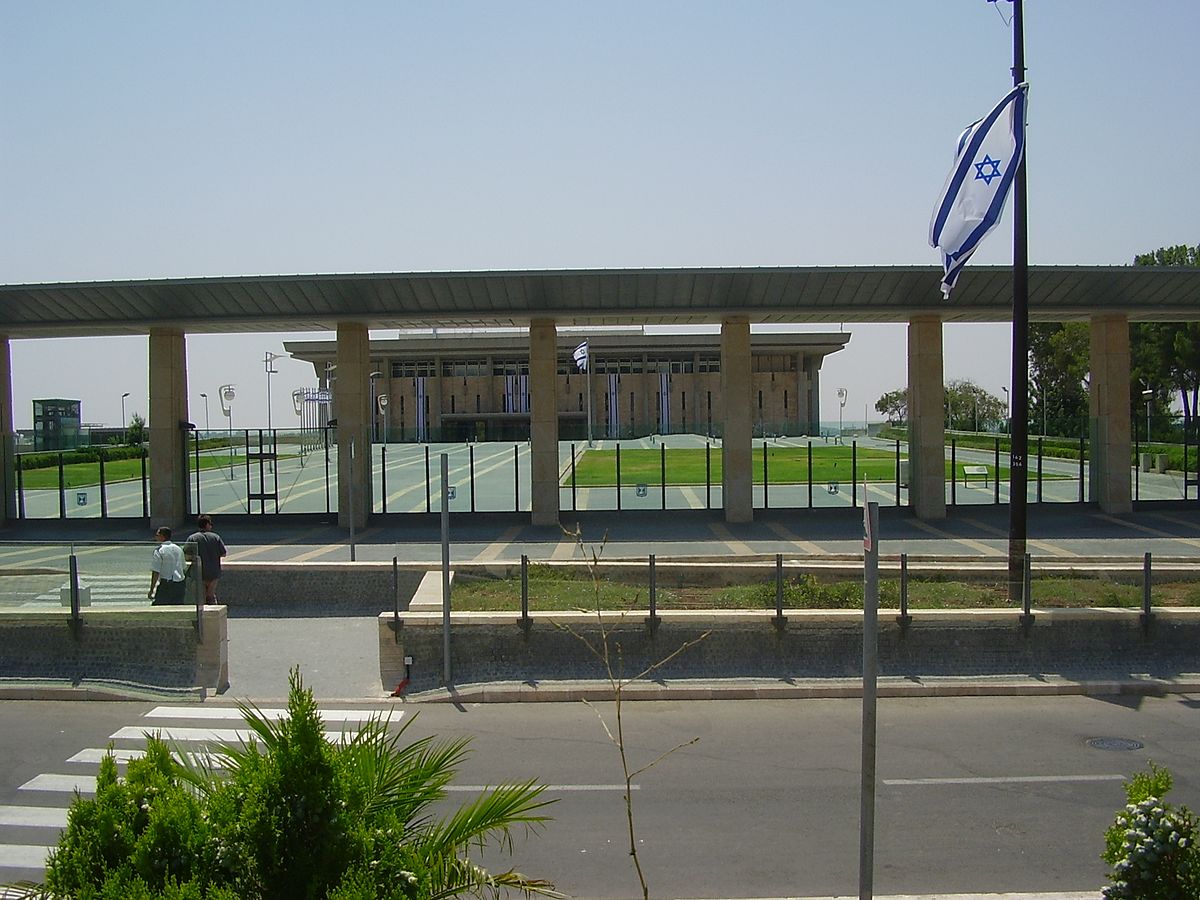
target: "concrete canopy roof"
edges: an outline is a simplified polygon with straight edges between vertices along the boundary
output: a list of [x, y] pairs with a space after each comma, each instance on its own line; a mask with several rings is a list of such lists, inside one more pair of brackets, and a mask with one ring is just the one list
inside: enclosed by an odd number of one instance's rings
[[[671, 325], [719, 323], [726, 315], [745, 315], [754, 323], [904, 322], [916, 314], [933, 313], [950, 322], [1002, 322], [1011, 319], [1011, 272], [1008, 267], [968, 266], [949, 302], [942, 301], [937, 267], [868, 266], [844, 267], [548, 270], [334, 275], [259, 276], [0, 286], [0, 334], [15, 337], [147, 334], [151, 327], [177, 327], [191, 333], [333, 330], [339, 321], [361, 321], [373, 328], [526, 326], [534, 318], [552, 318], [562, 325], [637, 323]], [[1030, 267], [1030, 318], [1047, 321], [1081, 319], [1097, 313], [1124, 313], [1133, 321], [1183, 321], [1200, 319], [1200, 269], [1121, 266], [1108, 267], [1038, 266]]]

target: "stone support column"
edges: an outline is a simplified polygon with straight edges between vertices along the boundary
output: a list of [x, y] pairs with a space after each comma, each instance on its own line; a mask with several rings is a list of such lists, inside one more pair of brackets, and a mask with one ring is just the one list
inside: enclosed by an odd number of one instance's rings
[[752, 522], [753, 518], [752, 460], [752, 429], [756, 406], [752, 401], [751, 341], [749, 317], [737, 316], [724, 319], [721, 328], [721, 386], [724, 418], [722, 444], [722, 495], [726, 521], [732, 523]]
[[15, 463], [16, 443], [13, 414], [10, 340], [5, 336], [0, 338], [0, 528], [17, 518], [16, 482], [14, 467]]
[[937, 315], [911, 317], [908, 328], [908, 380], [907, 403], [909, 450], [909, 503], [919, 520], [940, 520], [946, 517], [943, 346], [942, 321]]
[[1131, 452], [1130, 365], [1129, 325], [1126, 315], [1113, 314], [1092, 317], [1090, 329], [1090, 362], [1089, 405], [1091, 442], [1089, 499], [1098, 503], [1102, 511], [1111, 514], [1125, 514], [1132, 511], [1130, 460]]
[[[372, 507], [372, 498], [370, 422], [370, 366], [369, 333], [366, 325], [358, 322], [338, 322], [337, 327], [337, 363], [336, 376], [333, 382], [334, 410], [337, 422], [338, 468], [338, 526], [348, 528], [351, 524], [351, 508], [353, 508], [353, 524], [356, 529], [365, 527]], [[431, 468], [431, 477], [436, 477], [437, 468]]]
[[183, 427], [187, 420], [187, 380], [185, 338], [182, 330], [171, 328], [151, 328], [149, 336], [149, 408], [147, 433], [149, 444], [149, 505], [152, 524], [174, 526], [183, 522], [187, 515], [187, 430]]
[[531, 420], [531, 500], [532, 524], [536, 526], [555, 526], [559, 524], [559, 476], [557, 382], [557, 347], [555, 322], [551, 319], [534, 319], [530, 326], [530, 364], [529, 373]]

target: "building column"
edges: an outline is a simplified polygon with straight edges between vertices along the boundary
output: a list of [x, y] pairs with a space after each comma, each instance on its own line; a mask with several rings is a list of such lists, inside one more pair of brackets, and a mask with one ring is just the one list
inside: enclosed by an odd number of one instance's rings
[[149, 336], [149, 408], [147, 434], [149, 445], [149, 506], [152, 524], [172, 526], [183, 522], [187, 515], [187, 431], [184, 426], [187, 421], [187, 385], [185, 336], [182, 330], [171, 328], [151, 328]]
[[531, 438], [531, 523], [536, 526], [557, 526], [559, 522], [559, 472], [557, 386], [557, 342], [556, 326], [553, 319], [536, 319], [531, 322], [529, 335], [530, 345], [529, 379]]
[[752, 399], [752, 367], [750, 326], [748, 317], [737, 316], [724, 319], [721, 328], [721, 387], [724, 418], [722, 444], [722, 495], [726, 521], [732, 523], [752, 522], [753, 518], [752, 460], [752, 430], [755, 408]]
[[14, 470], [16, 449], [16, 436], [14, 428], [11, 371], [11, 356], [10, 341], [6, 335], [0, 338], [0, 493], [0, 528], [17, 519], [17, 504], [15, 474]]
[[1126, 316], [1118, 313], [1092, 317], [1090, 328], [1090, 362], [1089, 403], [1091, 442], [1089, 499], [1098, 503], [1102, 511], [1111, 514], [1125, 514], [1132, 511], [1130, 463], [1131, 453], [1130, 366], [1129, 324]]
[[917, 518], [924, 520], [938, 520], [946, 517], [943, 345], [942, 319], [935, 315], [911, 317], [908, 328], [908, 379], [907, 402], [909, 457], [909, 502]]
[[351, 507], [353, 511], [353, 527], [365, 528], [372, 505], [371, 480], [372, 448], [370, 437], [370, 364], [369, 333], [366, 325], [358, 322], [338, 322], [337, 327], [337, 369], [333, 384], [334, 408], [337, 424], [338, 462], [338, 526], [347, 528], [351, 527]]

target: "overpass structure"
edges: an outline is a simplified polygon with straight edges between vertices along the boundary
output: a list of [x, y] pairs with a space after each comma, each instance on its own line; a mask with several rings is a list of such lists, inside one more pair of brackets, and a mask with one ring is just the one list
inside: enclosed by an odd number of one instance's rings
[[[1012, 277], [1009, 267], [973, 267], [964, 272], [949, 303], [941, 299], [938, 267], [833, 267], [554, 270], [230, 277], [0, 286], [0, 470], [4, 521], [15, 515], [14, 448], [10, 341], [24, 338], [148, 334], [150, 513], [154, 521], [179, 521], [186, 515], [186, 449], [187, 389], [186, 334], [288, 331], [336, 331], [339, 524], [364, 526], [371, 506], [371, 473], [361, 466], [351, 472], [349, 445], [367, 446], [371, 415], [369, 329], [528, 326], [531, 419], [532, 523], [545, 526], [559, 521], [558, 424], [554, 394], [558, 327], [621, 324], [685, 325], [720, 324], [721, 392], [726, 397], [722, 449], [724, 517], [734, 523], [753, 518], [750, 325], [759, 323], [906, 322], [910, 437], [910, 503], [919, 519], [944, 518], [943, 323], [1011, 321]], [[1129, 322], [1134, 321], [1187, 321], [1200, 319], [1200, 268], [1032, 266], [1029, 273], [1030, 321], [1088, 321], [1091, 329], [1090, 413], [1092, 434], [1093, 500], [1107, 513], [1130, 511]]]

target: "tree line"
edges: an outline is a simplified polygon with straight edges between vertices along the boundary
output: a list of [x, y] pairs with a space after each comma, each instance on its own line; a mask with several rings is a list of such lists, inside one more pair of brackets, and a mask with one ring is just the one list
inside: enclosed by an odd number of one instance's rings
[[[1163, 439], [1177, 400], [1186, 422], [1194, 419], [1200, 411], [1200, 322], [1147, 322], [1130, 324], [1130, 412], [1141, 440], [1147, 439], [1144, 411], [1149, 403], [1152, 439]], [[1089, 412], [1088, 396], [1090, 341], [1088, 322], [1031, 323], [1029, 330], [1029, 432], [1061, 436], [1078, 436], [1086, 431]], [[946, 383], [945, 421], [951, 430], [1003, 431], [1007, 415], [1007, 398], [997, 398], [967, 379]], [[1134, 266], [1200, 266], [1200, 246], [1177, 245], [1134, 256]], [[903, 423], [907, 417], [907, 391], [902, 389], [883, 394], [874, 406], [893, 423]]]

